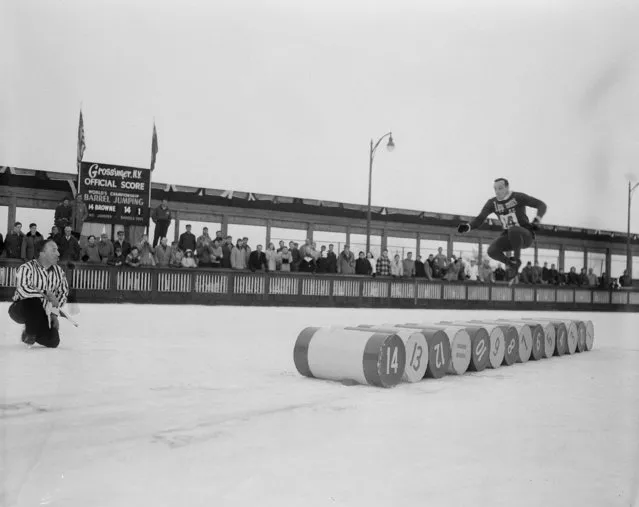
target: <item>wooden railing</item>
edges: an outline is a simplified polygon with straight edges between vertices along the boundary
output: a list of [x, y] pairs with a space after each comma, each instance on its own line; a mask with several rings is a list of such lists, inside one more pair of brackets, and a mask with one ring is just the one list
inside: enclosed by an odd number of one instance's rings
[[[72, 291], [72, 298], [79, 302], [128, 302], [251, 305], [382, 307], [416, 308], [445, 308], [569, 310], [602, 311], [639, 311], [639, 290], [603, 290], [565, 286], [484, 284], [469, 282], [452, 282], [356, 276], [274, 272], [270, 273], [226, 270], [198, 269], [130, 268], [80, 264], [66, 271]], [[2, 259], [0, 263], [0, 296], [6, 301], [14, 294], [16, 270], [21, 263]]]

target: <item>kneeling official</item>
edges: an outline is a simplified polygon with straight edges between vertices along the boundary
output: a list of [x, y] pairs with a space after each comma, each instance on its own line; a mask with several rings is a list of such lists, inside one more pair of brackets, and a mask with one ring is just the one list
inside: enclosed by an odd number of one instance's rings
[[60, 308], [66, 303], [69, 293], [69, 288], [65, 273], [57, 263], [59, 258], [58, 246], [54, 240], [50, 239], [37, 245], [36, 258], [21, 265], [16, 272], [16, 290], [12, 304], [9, 309], [9, 315], [16, 323], [26, 325], [22, 335], [22, 340], [26, 345], [40, 344], [46, 347], [55, 348], [60, 344], [58, 319], [60, 312]]

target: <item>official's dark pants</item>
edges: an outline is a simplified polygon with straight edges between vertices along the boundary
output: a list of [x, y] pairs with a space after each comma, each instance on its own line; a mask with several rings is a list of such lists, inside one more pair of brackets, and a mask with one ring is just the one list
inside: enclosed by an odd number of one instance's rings
[[25, 330], [27, 335], [34, 336], [37, 343], [46, 347], [55, 348], [59, 345], [60, 341], [58, 330], [49, 327], [49, 320], [45, 311], [39, 298], [30, 298], [14, 302], [9, 309], [9, 315], [16, 323], [25, 325]]
[[158, 221], [155, 228], [154, 233], [153, 243], [153, 247], [156, 247], [158, 242], [160, 238], [166, 237], [167, 232], [169, 227], [169, 221]]
[[514, 251], [514, 256], [519, 259], [521, 254], [521, 249], [527, 248], [532, 245], [534, 238], [532, 231], [520, 226], [513, 226], [492, 242], [488, 248], [487, 253], [492, 259], [507, 265], [509, 259], [504, 252], [510, 251]]

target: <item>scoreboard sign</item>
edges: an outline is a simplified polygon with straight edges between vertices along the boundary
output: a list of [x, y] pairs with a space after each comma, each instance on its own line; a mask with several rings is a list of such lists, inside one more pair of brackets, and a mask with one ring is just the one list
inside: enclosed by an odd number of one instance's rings
[[88, 210], [87, 222], [148, 226], [150, 201], [151, 181], [151, 169], [145, 169], [90, 162], [81, 162], [79, 177], [78, 193], [82, 194]]

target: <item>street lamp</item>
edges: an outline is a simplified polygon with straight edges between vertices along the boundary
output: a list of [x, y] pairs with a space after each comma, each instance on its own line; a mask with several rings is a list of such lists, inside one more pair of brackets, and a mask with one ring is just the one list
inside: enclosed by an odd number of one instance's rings
[[632, 195], [633, 193], [639, 185], [637, 182], [636, 184], [637, 178], [634, 174], [628, 173], [626, 177], [628, 181], [628, 205], [627, 228], [627, 252], [626, 250], [627, 257], [626, 264], [627, 262], [626, 271], [627, 275], [632, 281], [632, 255], [630, 242], [631, 238], [631, 234], [630, 230], [631, 224], [631, 209]]
[[390, 152], [394, 151], [395, 146], [392, 135], [392, 132], [388, 132], [378, 139], [375, 144], [372, 138], [370, 142], [369, 163], [369, 175], [368, 198], [367, 216], [366, 239], [366, 253], [370, 252], [370, 237], [371, 215], [371, 203], [372, 181], [372, 177], [373, 163], [375, 152], [382, 140], [388, 137], [388, 142], [386, 146], [387, 150]]

